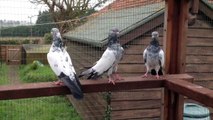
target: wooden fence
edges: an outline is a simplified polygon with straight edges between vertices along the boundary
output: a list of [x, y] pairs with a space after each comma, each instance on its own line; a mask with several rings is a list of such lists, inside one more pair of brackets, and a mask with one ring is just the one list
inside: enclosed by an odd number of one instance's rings
[[[183, 108], [184, 96], [197, 101], [209, 107], [213, 107], [213, 90], [208, 89], [201, 86], [196, 85], [192, 83], [193, 79], [192, 77], [186, 74], [180, 74], [178, 75], [168, 75], [161, 79], [146, 79], [139, 77], [127, 77], [122, 81], [118, 81], [116, 85], [109, 84], [106, 80], [88, 81], [90, 80], [81, 80], [82, 88], [84, 93], [103, 92], [111, 91], [130, 90], [135, 89], [156, 88], [164, 88], [164, 101], [163, 110], [161, 114], [163, 120], [183, 120]], [[18, 99], [23, 98], [29, 98], [46, 96], [61, 95], [71, 94], [66, 86], [56, 86], [50, 82], [46, 82], [44, 83], [33, 83], [18, 85], [9, 85], [0, 87], [0, 100]]]

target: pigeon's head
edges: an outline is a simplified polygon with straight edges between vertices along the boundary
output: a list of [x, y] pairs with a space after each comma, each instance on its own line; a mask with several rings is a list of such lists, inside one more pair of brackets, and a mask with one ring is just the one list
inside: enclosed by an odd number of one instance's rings
[[152, 32], [152, 39], [150, 43], [150, 44], [155, 46], [159, 46], [159, 40], [158, 42], [159, 33], [157, 31], [153, 31], [155, 32]]
[[155, 32], [152, 32], [152, 38], [158, 38], [159, 37], [159, 33], [157, 31], [153, 31]]
[[108, 38], [108, 46], [109, 46], [115, 43], [118, 43], [118, 39], [119, 31], [117, 28], [114, 28], [110, 30]]
[[58, 28], [52, 28], [51, 31], [52, 36], [54, 45], [57, 47], [62, 47], [62, 38]]

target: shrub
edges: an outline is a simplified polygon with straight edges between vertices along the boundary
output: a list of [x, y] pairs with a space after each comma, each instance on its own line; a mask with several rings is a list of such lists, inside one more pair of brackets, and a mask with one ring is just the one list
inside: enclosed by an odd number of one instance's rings
[[44, 36], [44, 40], [46, 44], [48, 44], [52, 42], [52, 35], [50, 33], [46, 33]]
[[58, 78], [57, 77], [53, 72], [49, 66], [43, 65], [45, 66], [39, 66], [41, 65], [37, 64], [37, 62], [35, 62], [33, 63], [25, 66], [21, 66], [20, 69], [20, 76], [21, 80], [28, 83], [31, 82], [39, 82], [54, 81]]

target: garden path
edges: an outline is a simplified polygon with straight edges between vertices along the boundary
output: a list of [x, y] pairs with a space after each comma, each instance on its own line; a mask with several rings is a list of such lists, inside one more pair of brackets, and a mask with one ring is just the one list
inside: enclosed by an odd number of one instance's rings
[[8, 75], [9, 83], [12, 84], [20, 84], [21, 82], [19, 78], [19, 72], [18, 74], [19, 70], [19, 65], [8, 65]]

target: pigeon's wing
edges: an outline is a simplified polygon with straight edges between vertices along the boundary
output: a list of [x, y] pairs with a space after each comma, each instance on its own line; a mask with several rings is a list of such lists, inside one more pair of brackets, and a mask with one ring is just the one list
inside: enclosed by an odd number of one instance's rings
[[107, 49], [106, 49], [101, 58], [97, 61], [96, 65], [91, 68], [93, 69], [97, 72], [98, 72], [99, 75], [104, 73], [106, 71], [111, 68], [116, 60], [115, 54], [114, 54], [113, 50]]
[[122, 47], [120, 47], [118, 54], [119, 58], [118, 56], [118, 61], [121, 61], [123, 59], [124, 53], [124, 48]]
[[79, 76], [80, 77], [84, 76], [88, 76], [87, 80], [88, 79], [96, 79], [100, 76], [105, 72], [111, 69], [109, 68], [112, 68], [114, 63], [115, 63], [116, 59], [116, 57], [114, 51], [109, 49], [110, 48], [107, 48], [100, 59], [98, 60], [94, 66], [87, 70], [82, 72]]
[[64, 70], [66, 75], [71, 75], [76, 74], [74, 67], [72, 63], [72, 61], [70, 56], [65, 49], [64, 51], [63, 49], [63, 56], [62, 65], [65, 65], [62, 67], [61, 68], [63, 72]]
[[143, 58], [145, 64], [147, 61], [147, 47], [143, 52]]
[[61, 71], [59, 68], [60, 55], [58, 53], [54, 52], [49, 52], [47, 55], [47, 59], [50, 66], [54, 73], [58, 76], [60, 75]]
[[159, 52], [159, 59], [161, 66], [162, 67], [163, 67], [165, 62], [165, 58], [164, 51], [161, 49]]

